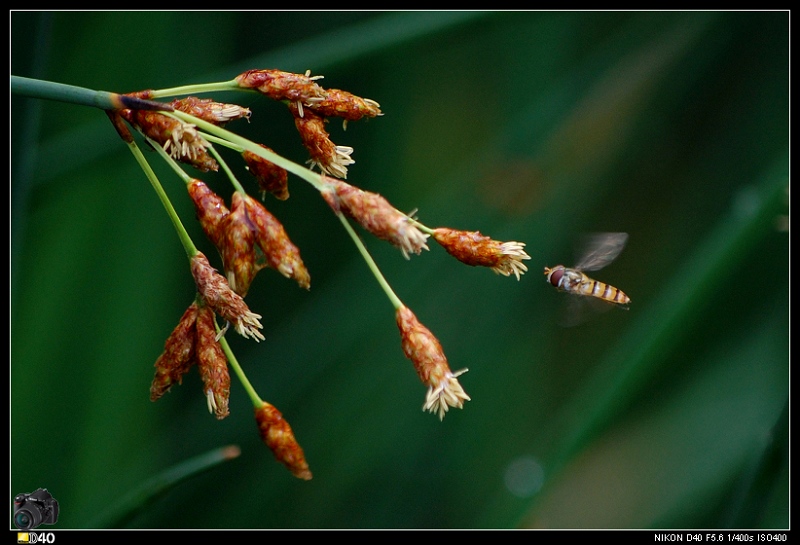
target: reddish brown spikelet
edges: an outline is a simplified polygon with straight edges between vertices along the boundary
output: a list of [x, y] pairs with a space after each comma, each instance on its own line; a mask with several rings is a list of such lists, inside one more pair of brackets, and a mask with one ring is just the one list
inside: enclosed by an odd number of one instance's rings
[[217, 171], [219, 167], [218, 163], [206, 152], [206, 145], [194, 126], [154, 111], [134, 110], [120, 110], [120, 115], [137, 128], [144, 134], [163, 147], [165, 151], [178, 161], [189, 164], [202, 171]]
[[179, 110], [216, 125], [222, 126], [231, 121], [242, 118], [250, 119], [251, 113], [250, 109], [233, 104], [228, 104], [216, 102], [210, 99], [202, 99], [190, 96], [183, 98], [173, 100], [170, 104], [174, 109]]
[[302, 110], [292, 103], [289, 108], [294, 117], [296, 127], [303, 143], [310, 156], [308, 163], [314, 166], [318, 166], [322, 172], [341, 178], [347, 178], [347, 166], [355, 162], [350, 156], [354, 150], [349, 147], [335, 145], [329, 138], [329, 134], [325, 129], [325, 118], [307, 109]]
[[382, 115], [379, 104], [372, 100], [362, 98], [346, 91], [335, 89], [327, 89], [325, 98], [322, 100], [309, 106], [315, 112], [323, 116], [332, 117], [338, 117], [353, 121], [358, 120], [364, 117], [372, 118]]
[[[254, 176], [261, 190], [270, 193], [280, 200], [285, 200], [289, 198], [288, 183], [288, 174], [286, 170], [266, 160], [252, 152], [245, 149], [242, 155], [248, 167], [249, 172]], [[266, 146], [260, 144], [265, 150], [273, 151]]]
[[235, 329], [240, 335], [253, 338], [258, 341], [265, 339], [259, 330], [262, 326], [259, 320], [261, 316], [252, 312], [242, 298], [231, 289], [226, 279], [211, 266], [203, 252], [197, 252], [191, 259], [191, 270], [199, 293], [204, 302], [212, 308], [220, 317], [234, 325]]
[[310, 289], [310, 276], [302, 260], [299, 250], [289, 238], [282, 224], [260, 203], [248, 195], [241, 196], [245, 203], [249, 218], [255, 227], [255, 233], [256, 243], [263, 253], [266, 261], [266, 265], [276, 270], [286, 277], [294, 279], [302, 288]]
[[262, 94], [274, 100], [280, 100], [299, 101], [307, 105], [325, 98], [325, 90], [315, 82], [313, 77], [272, 69], [263, 69], [261, 70], [249, 70], [237, 76], [235, 80], [241, 88], [255, 89]]
[[239, 295], [245, 296], [258, 270], [256, 263], [256, 257], [254, 249], [256, 240], [256, 229], [254, 224], [251, 220], [245, 204], [246, 200], [240, 192], [235, 191], [232, 198], [230, 213], [220, 222], [220, 243], [218, 247], [220, 251], [230, 287]]
[[336, 213], [340, 211], [357, 222], [376, 237], [389, 242], [400, 249], [407, 259], [410, 253], [420, 254], [423, 249], [428, 250], [426, 243], [427, 236], [416, 227], [407, 215], [400, 212], [391, 205], [384, 197], [376, 193], [364, 191], [340, 180], [327, 177], [323, 179], [336, 195], [335, 199], [329, 192], [323, 192], [323, 196]]
[[421, 381], [427, 385], [431, 382], [431, 374], [438, 374], [440, 380], [443, 370], [449, 369], [447, 360], [438, 339], [431, 333], [429, 329], [419, 322], [414, 313], [408, 307], [402, 306], [396, 312], [396, 319], [401, 335], [401, 343], [404, 354], [412, 361]]
[[433, 231], [433, 238], [450, 254], [463, 263], [473, 266], [489, 267], [497, 273], [507, 276], [514, 274], [518, 280], [522, 274], [527, 271], [527, 267], [522, 260], [531, 259], [523, 249], [526, 244], [518, 242], [500, 242], [483, 235], [477, 231], [464, 231], [447, 228], [438, 228]]
[[261, 406], [255, 408], [255, 416], [262, 441], [271, 449], [276, 459], [287, 467], [295, 477], [305, 480], [310, 480], [312, 476], [303, 451], [296, 439], [290, 426], [278, 409], [264, 401]]
[[206, 235], [215, 246], [219, 246], [221, 238], [220, 226], [223, 219], [230, 213], [223, 199], [215, 193], [203, 182], [197, 179], [192, 179], [187, 185], [188, 192], [195, 206], [197, 217]]
[[227, 359], [216, 337], [216, 332], [214, 314], [212, 308], [204, 306], [200, 308], [196, 321], [197, 341], [196, 358], [209, 405], [209, 410], [213, 412], [218, 420], [229, 416], [230, 378], [227, 363]]
[[458, 382], [457, 377], [467, 370], [462, 370], [455, 373], [451, 371], [448, 363], [438, 339], [425, 326], [420, 323], [412, 311], [403, 305], [396, 312], [396, 321], [401, 334], [401, 341], [403, 352], [413, 363], [418, 375], [423, 383], [429, 388], [423, 409], [438, 414], [441, 421], [450, 407], [462, 408], [465, 401], [470, 399]]
[[195, 360], [195, 342], [196, 338], [195, 323], [199, 311], [197, 303], [192, 303], [184, 313], [179, 322], [166, 341], [164, 350], [155, 363], [156, 372], [151, 385], [150, 394], [151, 401], [156, 401], [176, 383], [181, 383], [183, 375], [190, 369]]
[[436, 228], [433, 234], [434, 239], [450, 254], [463, 263], [474, 266], [484, 266], [495, 267], [503, 256], [493, 246], [493, 241], [489, 237], [481, 235], [479, 231], [462, 231], [446, 228]]

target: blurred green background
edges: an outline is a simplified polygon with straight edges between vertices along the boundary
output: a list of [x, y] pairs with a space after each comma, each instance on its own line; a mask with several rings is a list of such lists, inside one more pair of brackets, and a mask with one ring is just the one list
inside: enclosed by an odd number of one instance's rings
[[[260, 441], [246, 392], [233, 376], [230, 417], [220, 422], [208, 413], [196, 371], [155, 404], [148, 401], [154, 363], [195, 290], [176, 232], [144, 175], [100, 110], [11, 96], [10, 496], [45, 486], [61, 505], [57, 528], [90, 528], [132, 490], [179, 463], [226, 445], [239, 445], [242, 455], [179, 483], [123, 522], [133, 528], [789, 528], [789, 268], [789, 13], [779, 12], [264, 12], [10, 12], [11, 74], [118, 92], [227, 80], [250, 68], [271, 68], [325, 75], [320, 84], [379, 101], [384, 117], [328, 126], [333, 142], [355, 148], [347, 182], [378, 193], [431, 227], [446, 226], [527, 243], [530, 271], [519, 281], [460, 264], [436, 245], [406, 262], [396, 249], [365, 234], [364, 241], [396, 293], [439, 338], [453, 369], [470, 368], [460, 381], [473, 400], [440, 420], [421, 411], [425, 390], [402, 352], [392, 308], [344, 230], [313, 188], [291, 176], [289, 201], [266, 200], [300, 250], [313, 280], [309, 293], [269, 269], [257, 276], [246, 301], [263, 316], [265, 342], [227, 337], [258, 393], [284, 413], [304, 450], [315, 478], [307, 483], [292, 477]], [[592, 276], [622, 288], [632, 299], [631, 310], [602, 313], [571, 329], [557, 325], [568, 297], [545, 283], [542, 267], [575, 263], [574, 246], [583, 233], [625, 230], [630, 242], [615, 262]], [[227, 93], [213, 97], [251, 107], [252, 121], [228, 126], [301, 164], [307, 157], [285, 107], [256, 95]], [[219, 266], [219, 258], [200, 230], [182, 183], [153, 153], [146, 153], [196, 243]], [[188, 171], [228, 198], [231, 188], [223, 176]], [[232, 159], [243, 183], [257, 195], [253, 179]]]

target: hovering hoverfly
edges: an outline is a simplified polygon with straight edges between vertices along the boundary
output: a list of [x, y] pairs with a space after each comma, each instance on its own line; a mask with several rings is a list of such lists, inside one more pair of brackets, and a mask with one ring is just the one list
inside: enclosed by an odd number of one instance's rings
[[[626, 309], [631, 300], [625, 293], [613, 286], [593, 279], [586, 275], [583, 271], [597, 271], [608, 265], [619, 255], [628, 239], [627, 233], [599, 233], [588, 236], [583, 247], [577, 264], [572, 268], [568, 268], [563, 265], [558, 265], [552, 268], [545, 267], [544, 272], [548, 282], [558, 290], [580, 296], [593, 298], [607, 303], [606, 308], [614, 306]], [[566, 325], [573, 325], [580, 320], [576, 317], [566, 319]]]

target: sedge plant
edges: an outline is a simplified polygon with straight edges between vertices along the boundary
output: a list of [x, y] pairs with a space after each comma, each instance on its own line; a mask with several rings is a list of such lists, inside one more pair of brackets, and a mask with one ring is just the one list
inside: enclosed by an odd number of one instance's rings
[[[187, 256], [189, 271], [197, 292], [166, 341], [156, 363], [149, 399], [156, 402], [196, 366], [201, 378], [209, 412], [219, 420], [229, 416], [231, 368], [251, 400], [260, 438], [295, 477], [308, 481], [313, 476], [304, 452], [287, 420], [277, 408], [260, 397], [225, 338], [232, 332], [259, 343], [263, 339], [261, 317], [245, 300], [256, 273], [270, 268], [308, 291], [312, 278], [297, 248], [281, 223], [267, 208], [268, 199], [288, 200], [290, 174], [314, 187], [343, 226], [391, 304], [400, 334], [401, 348], [427, 390], [422, 408], [442, 420], [451, 407], [461, 409], [470, 398], [459, 379], [468, 369], [452, 370], [439, 340], [402, 301], [389, 284], [352, 224], [399, 249], [407, 260], [427, 249], [430, 238], [457, 260], [467, 265], [488, 268], [500, 275], [519, 279], [527, 271], [525, 243], [497, 241], [476, 231], [426, 226], [414, 214], [403, 213], [384, 197], [346, 182], [349, 166], [354, 163], [353, 148], [332, 143], [325, 124], [337, 117], [345, 124], [383, 115], [379, 103], [342, 90], [322, 87], [318, 75], [292, 73], [274, 69], [249, 70], [228, 81], [125, 93], [111, 93], [45, 81], [11, 76], [12, 93], [88, 106], [103, 110], [130, 151], [162, 203]], [[286, 159], [271, 148], [228, 130], [227, 125], [253, 116], [248, 108], [197, 96], [224, 91], [257, 93], [287, 109], [309, 157], [305, 166]], [[184, 185], [204, 234], [219, 252], [210, 258], [198, 249], [142, 150], [141, 144], [154, 148]], [[224, 176], [233, 189], [229, 200], [214, 192], [199, 176]], [[244, 162], [253, 180], [239, 180], [222, 155], [223, 148]]]

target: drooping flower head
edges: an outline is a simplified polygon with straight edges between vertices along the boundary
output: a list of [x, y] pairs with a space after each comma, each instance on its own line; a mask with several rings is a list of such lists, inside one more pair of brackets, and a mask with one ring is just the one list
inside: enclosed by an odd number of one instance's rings
[[276, 459], [287, 467], [295, 477], [305, 480], [309, 480], [313, 477], [302, 449], [297, 441], [289, 424], [278, 409], [266, 402], [262, 402], [261, 406], [255, 408], [255, 416], [262, 441], [270, 448]]
[[289, 238], [282, 224], [258, 200], [236, 190], [231, 199], [231, 209], [225, 206], [224, 201], [199, 180], [192, 180], [187, 186], [197, 211], [197, 215], [205, 233], [220, 253], [230, 288], [244, 298], [257, 272], [266, 267], [273, 268], [285, 277], [294, 279], [304, 289], [310, 289], [310, 276], [302, 260], [299, 250]]
[[167, 339], [163, 352], [157, 359], [155, 365], [156, 370], [150, 389], [150, 401], [155, 401], [161, 397], [176, 383], [180, 384], [184, 375], [189, 371], [195, 360], [196, 330], [195, 325], [199, 309], [197, 303], [193, 302], [184, 313], [178, 324]]
[[155, 402], [176, 383], [180, 384], [184, 375], [193, 367], [197, 363], [204, 385], [204, 391], [209, 405], [209, 409], [219, 420], [229, 415], [228, 403], [230, 388], [230, 380], [227, 365], [227, 360], [217, 338], [214, 313], [210, 307], [194, 301], [183, 314], [178, 325], [167, 339], [164, 351], [155, 362], [156, 371], [150, 389], [150, 399]]
[[306, 289], [310, 289], [310, 276], [303, 262], [298, 248], [289, 238], [282, 224], [259, 202], [248, 195], [244, 195], [237, 192], [233, 196], [234, 201], [240, 199], [255, 230], [255, 242], [262, 252], [266, 265], [274, 269], [286, 277], [294, 279], [299, 286]]
[[325, 128], [326, 118], [308, 109], [299, 108], [295, 103], [291, 103], [288, 108], [294, 117], [295, 124], [304, 146], [310, 154], [307, 162], [312, 168], [316, 165], [324, 174], [328, 174], [345, 180], [347, 176], [347, 167], [355, 162], [352, 158], [353, 148], [345, 146], [338, 146], [331, 141], [329, 134]]
[[229, 210], [225, 204], [224, 199], [215, 193], [202, 181], [198, 179], [192, 179], [187, 185], [188, 192], [195, 206], [196, 214], [199, 222], [205, 234], [214, 245], [218, 246], [221, 239], [221, 233], [220, 226], [223, 219], [229, 214]]
[[425, 326], [420, 323], [412, 311], [405, 306], [401, 306], [396, 312], [396, 321], [401, 333], [402, 348], [405, 354], [413, 363], [419, 377], [428, 388], [426, 400], [423, 406], [423, 410], [436, 414], [442, 419], [450, 407], [463, 408], [463, 403], [470, 399], [456, 378], [467, 371], [467, 369], [452, 372], [438, 340]]
[[[245, 150], [242, 155], [249, 171], [255, 178], [260, 188], [264, 193], [268, 192], [280, 200], [285, 200], [289, 198], [288, 183], [288, 174], [286, 170], [266, 160], [249, 150]], [[267, 146], [259, 145], [265, 149], [271, 151]]]
[[246, 207], [245, 200], [237, 190], [232, 196], [230, 212], [221, 221], [219, 227], [219, 241], [217, 246], [223, 261], [223, 265], [230, 287], [238, 294], [244, 297], [247, 293], [252, 282], [258, 270], [254, 248], [256, 241], [256, 230]]
[[211, 171], [218, 171], [219, 166], [215, 159], [208, 154], [206, 142], [199, 133], [195, 125], [184, 122], [155, 111], [135, 110], [124, 109], [119, 111], [120, 115], [145, 135], [158, 144], [175, 160], [188, 164], [204, 172]]
[[205, 304], [209, 305], [220, 317], [231, 323], [239, 334], [245, 337], [250, 337], [258, 341], [265, 339], [259, 330], [263, 327], [260, 322], [261, 315], [252, 312], [242, 298], [231, 289], [226, 279], [211, 266], [203, 252], [197, 252], [191, 259], [191, 270], [199, 293]]
[[228, 368], [228, 361], [218, 341], [213, 310], [209, 307], [202, 306], [196, 320], [197, 340], [196, 358], [203, 383], [209, 409], [219, 420], [229, 416], [230, 378]]
[[326, 187], [322, 194], [335, 213], [343, 213], [358, 223], [375, 236], [392, 244], [400, 249], [407, 260], [411, 253], [420, 254], [423, 249], [428, 250], [426, 242], [428, 235], [420, 231], [409, 217], [395, 208], [383, 197], [376, 193], [364, 191], [342, 181], [328, 177], [323, 177]]

